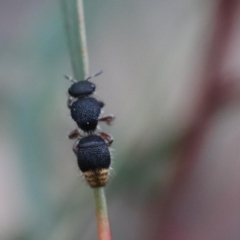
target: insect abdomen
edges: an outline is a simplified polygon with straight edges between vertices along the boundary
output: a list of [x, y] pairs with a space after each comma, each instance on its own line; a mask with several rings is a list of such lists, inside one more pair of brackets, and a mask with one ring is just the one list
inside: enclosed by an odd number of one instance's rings
[[86, 179], [90, 186], [94, 188], [103, 186], [107, 183], [110, 163], [111, 163], [111, 158], [108, 146], [107, 145], [102, 137], [95, 135], [89, 135], [89, 136], [82, 138], [79, 142], [77, 146], [77, 154], [78, 164], [80, 169], [83, 173]]

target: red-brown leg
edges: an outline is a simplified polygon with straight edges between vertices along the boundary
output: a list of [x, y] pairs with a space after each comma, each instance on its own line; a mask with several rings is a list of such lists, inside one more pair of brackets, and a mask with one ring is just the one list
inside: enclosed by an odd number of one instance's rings
[[78, 150], [77, 146], [80, 140], [79, 138], [74, 144], [72, 149], [75, 154], [77, 155], [77, 150]]
[[98, 121], [106, 122], [107, 124], [111, 124], [111, 123], [115, 118], [116, 117], [112, 114], [109, 114], [109, 115], [99, 118]]
[[75, 139], [80, 136], [80, 134], [78, 130], [79, 129], [77, 129], [73, 130], [73, 131], [69, 133], [68, 138], [71, 139]]
[[113, 142], [113, 137], [107, 134], [108, 133], [101, 132], [99, 133], [101, 137], [105, 140], [107, 145], [110, 146], [111, 146], [111, 145]]

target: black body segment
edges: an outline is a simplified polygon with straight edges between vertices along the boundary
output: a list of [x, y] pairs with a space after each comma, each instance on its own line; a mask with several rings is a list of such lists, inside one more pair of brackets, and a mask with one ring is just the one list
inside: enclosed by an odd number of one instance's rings
[[77, 158], [79, 167], [82, 172], [97, 172], [101, 170], [102, 169], [109, 169], [110, 164], [111, 162], [111, 158], [110, 154], [109, 149], [103, 138], [97, 135], [90, 135], [88, 136], [83, 138], [78, 142], [77, 149]]
[[94, 83], [87, 81], [80, 81], [73, 84], [72, 85], [69, 89], [68, 91], [69, 95], [75, 98], [84, 97], [84, 96], [88, 96], [94, 93], [95, 89], [96, 88]]
[[86, 97], [88, 98], [80, 98], [73, 102], [71, 106], [70, 105], [71, 116], [76, 123], [77, 123], [78, 127], [84, 131], [89, 132], [94, 131], [96, 128], [98, 123], [98, 119], [101, 112], [102, 104], [102, 103], [98, 101], [94, 98]]

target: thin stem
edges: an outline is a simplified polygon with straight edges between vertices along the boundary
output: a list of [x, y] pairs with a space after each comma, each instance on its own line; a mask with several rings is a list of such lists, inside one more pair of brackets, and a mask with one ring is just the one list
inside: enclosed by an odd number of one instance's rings
[[98, 188], [94, 189], [94, 193], [96, 208], [96, 213], [98, 229], [98, 239], [101, 240], [111, 240], [111, 234], [109, 222], [108, 217], [107, 207], [105, 195], [103, 186], [102, 188]]
[[[78, 80], [86, 79], [89, 74], [89, 66], [87, 45], [84, 16], [83, 0], [61, 0], [64, 16], [67, 35], [71, 61], [73, 72], [74, 78]], [[110, 227], [108, 219], [107, 207], [104, 189], [103, 187], [94, 189], [94, 196], [96, 208], [96, 213], [98, 229], [98, 240], [111, 240], [111, 234]]]
[[89, 74], [89, 68], [88, 57], [87, 44], [85, 28], [83, 3], [82, 0], [61, 0], [61, 4], [63, 13], [64, 20], [66, 32], [68, 44], [70, 55], [71, 64], [74, 78], [78, 80], [82, 80], [86, 78]]
[[89, 75], [89, 63], [87, 45], [86, 32], [85, 28], [84, 11], [83, 0], [77, 0], [78, 12], [79, 33], [80, 40], [80, 44], [82, 60], [83, 69], [84, 79]]

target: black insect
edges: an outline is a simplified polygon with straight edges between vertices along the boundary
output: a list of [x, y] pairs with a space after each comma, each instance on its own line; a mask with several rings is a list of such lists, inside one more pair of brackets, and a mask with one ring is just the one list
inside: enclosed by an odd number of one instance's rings
[[108, 179], [110, 163], [111, 163], [111, 157], [109, 149], [109, 146], [111, 143], [105, 141], [101, 136], [95, 135], [89, 135], [78, 140], [75, 144], [73, 149], [77, 157], [78, 165], [84, 176], [89, 185], [93, 188], [102, 187], [106, 185]]
[[73, 83], [69, 90], [68, 106], [70, 110], [72, 118], [77, 124], [79, 128], [76, 129], [69, 134], [70, 139], [78, 138], [73, 147], [73, 150], [77, 157], [79, 167], [91, 187], [94, 188], [105, 186], [107, 182], [109, 173], [109, 169], [111, 161], [111, 157], [109, 147], [113, 143], [113, 138], [109, 135], [96, 129], [100, 120], [109, 124], [116, 118], [112, 115], [99, 118], [101, 111], [105, 104], [92, 96], [94, 93], [96, 88], [95, 84], [89, 81], [92, 77], [98, 76], [101, 72], [89, 77], [84, 81], [78, 81], [69, 77], [65, 77]]
[[78, 81], [72, 78], [66, 76], [67, 79], [74, 83], [72, 85], [68, 91], [69, 95], [68, 102], [68, 106], [70, 110], [72, 119], [77, 123], [79, 128], [85, 132], [94, 132], [96, 129], [99, 121], [105, 122], [109, 124], [114, 120], [114, 116], [110, 115], [100, 118], [99, 117], [101, 113], [102, 108], [104, 107], [104, 103], [91, 96], [95, 91], [96, 87], [95, 84], [89, 81], [90, 79], [99, 75], [103, 72], [101, 71], [94, 75], [89, 77], [83, 81]]

